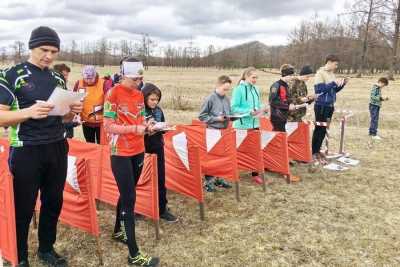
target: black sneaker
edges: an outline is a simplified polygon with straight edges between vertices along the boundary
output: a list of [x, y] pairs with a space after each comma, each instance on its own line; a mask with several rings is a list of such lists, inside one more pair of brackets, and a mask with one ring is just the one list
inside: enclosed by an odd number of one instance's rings
[[127, 236], [125, 230], [121, 228], [122, 230], [118, 232], [114, 233], [113, 232], [112, 239], [118, 242], [120, 242], [126, 245], [127, 243]]
[[29, 267], [30, 266], [28, 260], [23, 260], [19, 261], [19, 262], [17, 266], [18, 267]]
[[227, 189], [232, 188], [232, 185], [224, 180], [225, 179], [217, 178], [215, 181], [215, 186], [225, 188]]
[[175, 223], [179, 221], [179, 219], [171, 213], [170, 213], [168, 209], [166, 209], [160, 216], [160, 218], [164, 220], [169, 223]]
[[45, 265], [51, 267], [66, 267], [68, 266], [67, 261], [65, 258], [56, 253], [54, 249], [49, 252], [45, 252], [45, 253], [38, 251], [38, 256], [41, 262]]
[[128, 264], [131, 265], [149, 267], [157, 267], [160, 261], [158, 257], [151, 257], [141, 253], [142, 252], [138, 252], [138, 254], [134, 257], [128, 256]]

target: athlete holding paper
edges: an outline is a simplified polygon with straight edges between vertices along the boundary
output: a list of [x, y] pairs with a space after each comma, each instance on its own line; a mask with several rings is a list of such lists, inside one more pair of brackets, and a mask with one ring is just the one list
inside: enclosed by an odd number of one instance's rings
[[157, 266], [160, 258], [150, 257], [140, 251], [136, 242], [134, 213], [136, 197], [136, 186], [142, 171], [144, 160], [144, 134], [152, 131], [152, 126], [146, 123], [144, 118], [145, 112], [144, 98], [139, 86], [143, 79], [143, 63], [134, 58], [126, 58], [121, 61], [121, 72], [122, 78], [119, 84], [115, 86], [107, 92], [104, 105], [104, 128], [110, 144], [111, 150], [111, 166], [118, 188], [120, 195], [116, 211], [116, 221], [113, 236], [114, 240], [121, 242], [127, 245], [129, 250], [128, 261], [128, 265], [145, 266], [150, 267]]
[[62, 121], [72, 120], [75, 114], [82, 111], [82, 103], [78, 101], [70, 105], [70, 112], [63, 117], [59, 116], [48, 116], [55, 106], [46, 102], [57, 86], [66, 89], [64, 80], [57, 73], [48, 68], [57, 57], [60, 46], [60, 40], [56, 32], [52, 29], [42, 26], [33, 30], [29, 42], [30, 56], [27, 62], [23, 62], [3, 71], [0, 75], [0, 126], [11, 126], [9, 167], [13, 177], [17, 240], [19, 266], [29, 266], [28, 259], [28, 246], [27, 241], [30, 223], [39, 189], [41, 193], [41, 201], [40, 220], [38, 232], [39, 238], [38, 258], [45, 264], [51, 266], [66, 266], [68, 261], [55, 252], [53, 246], [56, 240], [57, 224], [62, 206], [64, 185], [66, 181], [68, 144], [65, 138], [65, 129]]

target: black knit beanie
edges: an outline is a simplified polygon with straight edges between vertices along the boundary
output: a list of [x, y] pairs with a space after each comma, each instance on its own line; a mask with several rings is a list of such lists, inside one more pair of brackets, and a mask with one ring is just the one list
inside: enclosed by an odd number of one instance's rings
[[286, 77], [287, 76], [292, 75], [296, 72], [295, 71], [293, 67], [288, 67], [290, 68], [286, 68], [282, 69], [281, 73], [282, 77]]
[[300, 72], [300, 76], [304, 76], [313, 74], [314, 73], [312, 68], [308, 65], [304, 66], [303, 66]]
[[44, 26], [40, 26], [32, 31], [29, 42], [29, 49], [33, 49], [44, 45], [53, 46], [60, 50], [60, 40], [57, 33], [52, 29], [48, 27]]

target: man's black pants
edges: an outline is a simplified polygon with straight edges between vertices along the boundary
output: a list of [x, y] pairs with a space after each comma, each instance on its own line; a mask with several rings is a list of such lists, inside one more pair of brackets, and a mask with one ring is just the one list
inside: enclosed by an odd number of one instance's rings
[[10, 170], [13, 175], [14, 196], [16, 219], [17, 247], [19, 261], [28, 259], [28, 246], [27, 242], [29, 230], [29, 226], [32, 218], [39, 190], [40, 190], [41, 207], [40, 211], [38, 235], [39, 239], [39, 252], [47, 252], [51, 251], [56, 240], [58, 218], [60, 214], [63, 202], [63, 192], [66, 179], [67, 169], [68, 145], [66, 139], [58, 142], [49, 144], [32, 146], [14, 147], [10, 148], [9, 164]]

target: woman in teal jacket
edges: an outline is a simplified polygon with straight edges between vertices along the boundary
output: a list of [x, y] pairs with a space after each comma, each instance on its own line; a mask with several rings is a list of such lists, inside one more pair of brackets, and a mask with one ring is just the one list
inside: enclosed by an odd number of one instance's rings
[[[255, 85], [257, 81], [257, 70], [253, 67], [248, 67], [243, 73], [238, 85], [233, 89], [232, 97], [231, 102], [231, 113], [246, 114], [246, 115], [239, 119], [233, 122], [233, 127], [237, 129], [259, 129], [260, 125], [260, 121], [257, 115], [265, 111], [261, 108], [261, 97], [260, 90]], [[258, 184], [262, 184], [263, 180], [262, 179], [257, 172], [253, 172], [252, 177], [253, 181]]]

